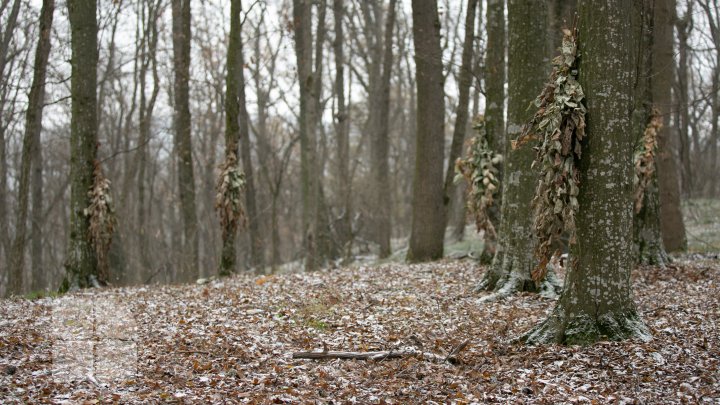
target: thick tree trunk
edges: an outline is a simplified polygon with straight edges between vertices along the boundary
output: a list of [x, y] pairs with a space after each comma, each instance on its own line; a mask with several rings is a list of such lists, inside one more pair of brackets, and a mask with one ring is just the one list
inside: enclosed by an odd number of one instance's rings
[[83, 212], [90, 205], [88, 192], [93, 182], [93, 165], [96, 158], [97, 128], [97, 64], [98, 60], [97, 39], [96, 0], [69, 0], [67, 6], [71, 26], [72, 68], [71, 93], [72, 97], [70, 177], [71, 181], [70, 206], [70, 230], [68, 251], [65, 266], [68, 273], [61, 289], [90, 287], [97, 283], [98, 268], [94, 250], [89, 239], [89, 217]]
[[577, 215], [577, 243], [572, 246], [570, 263], [562, 295], [550, 317], [523, 337], [528, 343], [588, 344], [603, 339], [617, 340], [635, 337], [649, 339], [649, 332], [640, 319], [633, 302], [630, 275], [633, 264], [632, 247], [632, 165], [631, 160], [634, 138], [627, 135], [632, 131], [633, 92], [636, 68], [634, 33], [632, 29], [633, 3], [622, 0], [603, 2], [585, 0], [580, 7], [579, 53], [581, 57], [579, 78], [586, 94], [587, 114], [586, 138], [583, 142], [580, 166], [580, 193], [578, 197], [580, 209]]
[[527, 147], [511, 150], [510, 141], [519, 137], [523, 126], [534, 114], [527, 108], [540, 92], [547, 77], [548, 55], [546, 48], [547, 17], [545, 5], [529, 0], [509, 0], [508, 5], [508, 21], [509, 51], [508, 66], [509, 92], [507, 134], [505, 139], [502, 208], [497, 252], [478, 289], [494, 290], [496, 293], [484, 299], [489, 300], [503, 297], [518, 291], [531, 291], [554, 295], [558, 286], [552, 272], [539, 287], [530, 276], [536, 262], [533, 252], [535, 244], [531, 204], [537, 181], [537, 173], [530, 168], [535, 156], [533, 148]]
[[444, 243], [443, 165], [444, 151], [444, 97], [442, 63], [442, 54], [440, 46], [440, 25], [436, 1], [412, 0], [413, 36], [415, 54], [417, 93], [417, 120], [415, 166], [413, 184], [412, 218], [411, 233], [407, 258], [408, 262], [420, 262], [440, 259], [443, 255]]
[[177, 156], [179, 196], [184, 235], [183, 252], [186, 252], [181, 259], [182, 270], [182, 281], [190, 281], [197, 278], [199, 274], [199, 250], [198, 231], [193, 162], [192, 156], [191, 119], [189, 104], [189, 78], [191, 39], [191, 11], [190, 0], [172, 0], [172, 28], [173, 46], [174, 86], [173, 94], [174, 100], [175, 147]]
[[[671, 125], [665, 125], [658, 135], [657, 169], [660, 198], [660, 221], [665, 249], [669, 252], [686, 250], [687, 244], [684, 224], [680, 207], [680, 197], [677, 165], [675, 159], [676, 141], [672, 134]], [[674, 54], [673, 41], [673, 20], [675, 4], [675, 0], [657, 0], [654, 6], [654, 26], [652, 74], [653, 78], [652, 93], [655, 106], [665, 118], [665, 122], [669, 124], [672, 104], [671, 91], [673, 79]]]
[[9, 277], [9, 292], [18, 293], [23, 293], [23, 275], [25, 271], [25, 250], [27, 238], [27, 219], [29, 208], [29, 200], [31, 177], [31, 169], [37, 151], [41, 133], [45, 91], [45, 83], [48, 61], [51, 45], [50, 38], [55, 5], [53, 0], [44, 0], [40, 16], [40, 34], [35, 55], [33, 79], [28, 99], [28, 106], [26, 114], [25, 131], [22, 148], [20, 178], [18, 188], [18, 209], [15, 240], [11, 254], [11, 265]]

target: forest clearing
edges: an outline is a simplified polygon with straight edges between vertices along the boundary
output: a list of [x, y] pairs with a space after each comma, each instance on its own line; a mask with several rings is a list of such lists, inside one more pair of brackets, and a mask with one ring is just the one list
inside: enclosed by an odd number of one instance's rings
[[[53, 299], [3, 301], [0, 312], [0, 356], [6, 364], [0, 366], [0, 395], [5, 403], [45, 402], [62, 403], [151, 403], [292, 403], [329, 402], [340, 398], [349, 403], [560, 403], [716, 403], [720, 398], [720, 262], [699, 257], [680, 259], [665, 269], [644, 266], [633, 271], [635, 302], [654, 338], [650, 341], [603, 342], [590, 346], [527, 346], [510, 342], [546, 316], [554, 301], [529, 293], [498, 302], [477, 302], [483, 294], [472, 292], [482, 275], [472, 260], [446, 261], [415, 265], [392, 264], [346, 268], [310, 273], [255, 277], [236, 276], [202, 285], [155, 286], [101, 290], [62, 298], [116, 303], [111, 307], [97, 306], [96, 323], [117, 323], [117, 308], [125, 306], [133, 316], [128, 336], [137, 349], [136, 370], [110, 384], [100, 376], [80, 375], [69, 381], [52, 361], [53, 330], [59, 327], [53, 320]], [[291, 353], [303, 351], [401, 351], [408, 347], [440, 356], [439, 361], [415, 357], [369, 360], [294, 360]], [[465, 340], [468, 345], [450, 362], [442, 359]], [[109, 343], [113, 337], [95, 336], [95, 344]], [[136, 364], [119, 362], [116, 368]]]

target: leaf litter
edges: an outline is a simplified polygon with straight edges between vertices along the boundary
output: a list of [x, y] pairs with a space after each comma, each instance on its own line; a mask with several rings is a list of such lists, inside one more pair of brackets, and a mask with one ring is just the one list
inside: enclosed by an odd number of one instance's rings
[[[256, 277], [240, 275], [199, 285], [181, 285], [92, 290], [55, 299], [0, 301], [0, 403], [97, 403], [220, 403], [307, 403], [311, 402], [384, 403], [717, 403], [720, 399], [720, 334], [718, 330], [720, 315], [720, 261], [703, 259], [691, 261], [678, 260], [664, 271], [651, 266], [633, 271], [636, 303], [654, 337], [652, 341], [603, 342], [587, 347], [544, 346], [534, 347], [513, 344], [511, 340], [542, 320], [553, 309], [554, 301], [530, 294], [521, 294], [500, 302], [479, 303], [473, 289], [484, 271], [471, 261], [447, 261], [414, 265], [392, 264], [340, 269], [322, 272]], [[68, 321], [58, 325], [57, 302], [78, 298], [94, 304], [95, 323], [110, 322], [102, 316], [120, 318], [118, 307], [126, 307], [134, 325], [123, 335], [118, 318], [110, 329], [136, 346], [136, 362], [105, 380], [91, 372], [72, 378], [58, 378], [54, 348], [64, 342], [57, 328], [77, 325]], [[293, 360], [292, 353], [303, 351], [389, 351], [407, 348], [444, 357], [467, 340], [467, 346], [455, 355], [457, 362], [428, 361], [420, 356], [368, 360]], [[112, 302], [109, 314], [101, 312], [102, 303]]]

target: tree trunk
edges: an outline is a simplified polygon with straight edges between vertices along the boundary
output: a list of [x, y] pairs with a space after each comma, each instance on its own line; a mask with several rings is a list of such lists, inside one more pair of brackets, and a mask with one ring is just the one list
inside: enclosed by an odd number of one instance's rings
[[577, 215], [577, 243], [572, 245], [570, 262], [563, 292], [554, 310], [546, 320], [522, 338], [529, 343], [589, 344], [602, 339], [618, 340], [635, 337], [649, 339], [649, 332], [640, 319], [633, 302], [630, 278], [633, 261], [631, 241], [632, 235], [632, 167], [631, 160], [634, 137], [627, 135], [632, 131], [633, 92], [636, 66], [635, 53], [636, 38], [632, 29], [633, 3], [622, 0], [599, 2], [586, 0], [580, 3], [580, 16], [579, 52], [581, 56], [579, 80], [585, 91], [588, 117], [580, 164], [580, 193], [578, 197], [580, 209]]
[[678, 36], [678, 61], [676, 78], [677, 76], [675, 97], [677, 108], [677, 118], [675, 123], [680, 137], [680, 150], [682, 189], [685, 198], [689, 198], [692, 196], [694, 187], [692, 162], [690, 157], [691, 143], [689, 132], [690, 119], [689, 114], [689, 63], [689, 39], [692, 28], [692, 6], [693, 2], [688, 2], [688, 8], [682, 18], [675, 18], [676, 25]]
[[[376, 115], [376, 125], [372, 128], [371, 157], [371, 167], [373, 183], [373, 201], [375, 205], [373, 227], [374, 240], [379, 246], [378, 258], [385, 258], [391, 255], [391, 209], [389, 171], [389, 125], [391, 76], [393, 63], [393, 33], [396, 17], [396, 6], [397, 0], [390, 0], [386, 17], [385, 15], [384, 39], [382, 47], [382, 56], [381, 70], [377, 87], [377, 100], [373, 102]], [[380, 42], [378, 37], [378, 49], [380, 49]]]
[[68, 273], [61, 289], [90, 287], [97, 283], [98, 268], [94, 250], [89, 239], [89, 217], [84, 214], [84, 210], [90, 205], [88, 193], [93, 183], [93, 164], [96, 159], [97, 127], [97, 64], [98, 60], [96, 6], [96, 0], [68, 0], [68, 13], [71, 26], [72, 68], [71, 93], [72, 97], [70, 179], [71, 177], [69, 246], [65, 266]]
[[174, 79], [174, 103], [175, 147], [178, 158], [178, 180], [181, 215], [184, 228], [184, 238], [182, 264], [182, 281], [190, 281], [196, 279], [199, 274], [199, 253], [198, 230], [192, 150], [191, 127], [191, 118], [189, 106], [189, 78], [191, 39], [191, 11], [190, 0], [172, 0], [172, 24]]
[[319, 237], [319, 220], [320, 198], [319, 175], [317, 158], [317, 148], [316, 117], [317, 113], [315, 101], [317, 88], [315, 82], [322, 79], [313, 70], [313, 46], [311, 0], [293, 0], [293, 14], [295, 34], [295, 46], [297, 62], [298, 78], [300, 85], [300, 114], [301, 170], [302, 203], [303, 217], [303, 243], [305, 254], [305, 269], [310, 272], [318, 269], [322, 261], [318, 247]]
[[[487, 6], [487, 46], [484, 75], [486, 103], [485, 104], [485, 121], [488, 146], [498, 154], [505, 155], [505, 78], [506, 74], [505, 53], [506, 45], [505, 0], [489, 0]], [[485, 233], [483, 249], [480, 256], [481, 263], [489, 264], [497, 254], [498, 262], [502, 262], [502, 251], [497, 251], [497, 239], [492, 235]], [[490, 220], [496, 229], [500, 229], [503, 184], [501, 180], [498, 196], [489, 213]], [[501, 165], [499, 177], [503, 177], [504, 169]]]
[[449, 218], [451, 204], [456, 197], [454, 180], [455, 176], [455, 161], [462, 155], [462, 148], [465, 140], [468, 117], [470, 97], [470, 89], [473, 78], [473, 55], [476, 14], [478, 0], [469, 0], [467, 6], [465, 24], [465, 33], [462, 53], [458, 87], [458, 103], [456, 113], [456, 117], [444, 185], [444, 200], [446, 213], [445, 218]]
[[345, 13], [345, 7], [344, 0], [334, 0], [333, 6], [335, 30], [335, 39], [333, 43], [336, 73], [335, 90], [337, 109], [335, 119], [337, 154], [337, 194], [340, 200], [341, 212], [336, 227], [340, 245], [347, 260], [351, 253], [352, 227], [351, 223], [352, 217], [352, 203], [351, 194], [352, 186], [350, 177], [349, 162], [350, 151], [349, 144], [349, 120], [345, 98], [345, 72], [344, 39], [343, 20]]
[[31, 177], [31, 167], [35, 160], [41, 133], [45, 91], [45, 83], [49, 54], [51, 46], [50, 38], [55, 4], [53, 0], [44, 0], [40, 16], [40, 34], [35, 55], [33, 79], [28, 98], [28, 106], [26, 114], [25, 132], [23, 140], [19, 186], [18, 211], [15, 238], [11, 255], [11, 263], [9, 283], [9, 292], [22, 293], [23, 289], [22, 281], [25, 270], [25, 249], [27, 238], [27, 222]]
[[443, 170], [444, 148], [444, 98], [442, 56], [440, 45], [440, 25], [436, 1], [412, 0], [413, 38], [415, 50], [417, 102], [416, 147], [413, 187], [412, 218], [411, 233], [407, 258], [408, 262], [420, 262], [440, 259], [443, 255], [444, 243], [444, 219]]
[[538, 287], [532, 278], [531, 272], [536, 263], [533, 252], [535, 244], [531, 203], [537, 182], [537, 173], [530, 168], [536, 153], [528, 146], [511, 151], [510, 141], [518, 138], [525, 123], [529, 121], [534, 112], [527, 108], [540, 92], [546, 79], [546, 70], [548, 55], [546, 48], [547, 16], [545, 7], [530, 0], [509, 0], [508, 5], [508, 19], [509, 55], [508, 62], [509, 96], [507, 133], [504, 144], [504, 162], [502, 208], [497, 252], [479, 288], [496, 291], [488, 299], [501, 298], [518, 291], [541, 291], [553, 296], [557, 287], [553, 274], [549, 274], [546, 280]]
[[[672, 136], [671, 125], [665, 125], [658, 135], [657, 169], [660, 198], [660, 217], [662, 233], [665, 249], [669, 252], [686, 250], [687, 243], [682, 215], [680, 208], [680, 197], [677, 165], [674, 156], [676, 149], [676, 140]], [[652, 72], [653, 80], [652, 90], [653, 102], [668, 124], [672, 105], [671, 93], [674, 61], [673, 56], [673, 20], [675, 5], [675, 0], [657, 0], [654, 6], [654, 27]]]
[[[633, 28], [639, 40], [636, 53], [637, 57], [637, 70], [638, 74], [635, 87], [635, 103], [632, 126], [636, 147], [644, 142], [644, 136], [646, 128], [653, 117], [652, 84], [655, 79], [651, 74], [652, 70], [653, 19], [654, 7], [653, 3], [637, 1], [632, 3], [636, 9], [633, 14]], [[640, 211], [634, 211], [633, 236], [636, 262], [640, 264], [663, 266], [669, 261], [663, 246], [659, 215], [660, 206], [657, 179], [657, 171], [653, 171], [648, 185], [643, 194]]]

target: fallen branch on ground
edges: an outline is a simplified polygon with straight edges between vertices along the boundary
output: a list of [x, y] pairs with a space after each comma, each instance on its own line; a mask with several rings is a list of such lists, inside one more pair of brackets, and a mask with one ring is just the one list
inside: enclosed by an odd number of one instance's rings
[[451, 350], [449, 355], [445, 356], [427, 352], [423, 352], [413, 347], [405, 348], [398, 350], [359, 352], [334, 351], [296, 352], [292, 354], [292, 358], [297, 359], [313, 359], [317, 360], [326, 359], [340, 359], [363, 360], [379, 360], [408, 357], [416, 357], [427, 361], [438, 362], [448, 362], [455, 365], [458, 361], [456, 356], [469, 345], [469, 340], [465, 340]]

